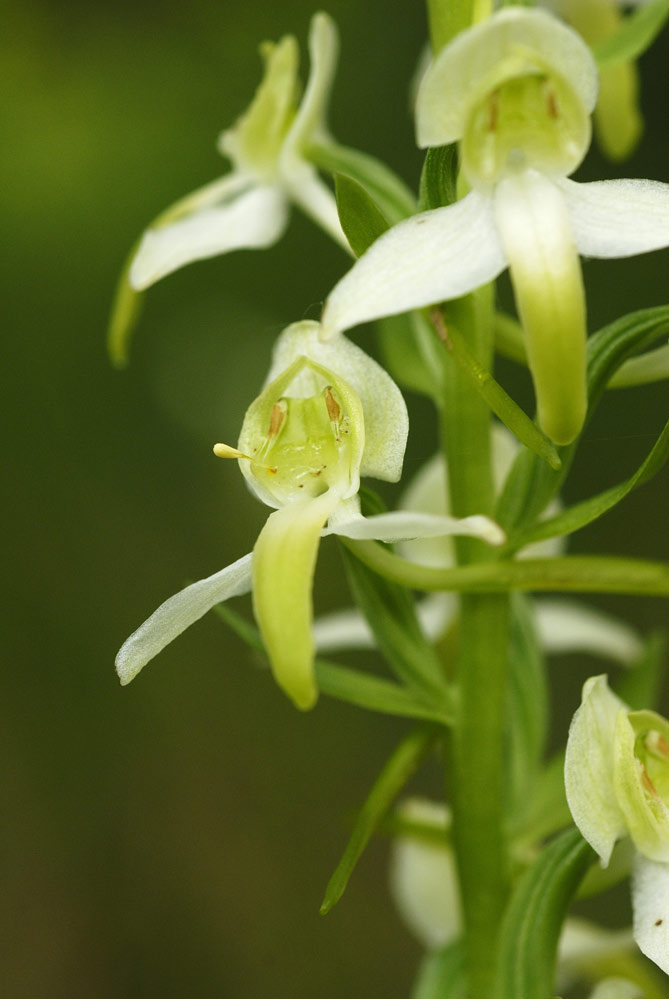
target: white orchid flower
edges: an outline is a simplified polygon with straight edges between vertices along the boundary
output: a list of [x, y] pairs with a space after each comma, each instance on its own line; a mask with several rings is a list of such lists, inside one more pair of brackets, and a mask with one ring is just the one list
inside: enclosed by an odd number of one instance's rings
[[460, 297], [489, 282], [509, 266], [536, 391], [539, 421], [545, 432], [558, 444], [570, 443], [581, 429], [586, 408], [585, 355], [586, 323], [585, 300], [579, 256], [626, 257], [669, 245], [669, 185], [643, 180], [621, 180], [580, 184], [567, 179], [584, 157], [590, 141], [590, 116], [598, 94], [595, 60], [579, 35], [544, 11], [510, 6], [461, 34], [438, 54], [423, 78], [417, 100], [417, 139], [422, 148], [459, 141], [462, 172], [472, 189], [461, 201], [405, 219], [380, 237], [337, 284], [327, 300], [322, 319], [325, 338], [362, 322]]
[[[537, 630], [542, 647], [550, 654], [581, 652], [609, 659], [628, 666], [642, 654], [643, 646], [639, 636], [629, 625], [582, 602], [565, 599], [536, 599], [533, 603]], [[374, 648], [375, 639], [364, 617], [358, 610], [346, 609], [321, 616], [315, 620], [314, 632], [317, 647], [321, 652]], [[435, 455], [417, 473], [400, 498], [399, 507], [409, 512], [431, 514], [450, 513], [447, 479], [448, 469], [442, 455]], [[416, 613], [424, 634], [431, 642], [437, 642], [452, 626], [458, 614], [458, 597], [452, 592], [435, 592], [416, 601]], [[400, 542], [397, 552], [411, 561], [437, 568], [448, 568], [455, 565], [455, 553], [451, 540], [446, 536], [429, 540], [419, 538]], [[496, 492], [499, 493], [519, 449], [518, 441], [502, 424], [494, 423], [492, 437], [493, 477]], [[554, 538], [529, 545], [519, 553], [519, 558], [550, 558], [560, 554], [564, 546], [563, 538]], [[553, 501], [546, 509], [545, 516], [552, 516], [560, 510], [559, 501]]]
[[313, 668], [312, 605], [311, 589], [321, 534], [392, 541], [413, 536], [436, 537], [446, 533], [467, 534], [498, 544], [504, 542], [504, 532], [483, 515], [464, 518], [400, 512], [363, 518], [357, 497], [361, 474], [396, 482], [400, 477], [408, 429], [408, 417], [402, 394], [387, 373], [360, 349], [341, 336], [329, 344], [320, 341], [318, 323], [303, 322], [287, 327], [277, 341], [266, 387], [246, 412], [237, 449], [220, 443], [214, 450], [221, 457], [236, 457], [252, 491], [273, 510], [261, 532], [252, 552], [210, 577], [193, 584], [166, 601], [122, 646], [115, 663], [122, 684], [128, 683], [158, 652], [217, 603], [253, 589], [254, 612], [264, 640], [276, 680], [300, 708], [311, 708], [317, 697]]
[[653, 711], [632, 711], [609, 689], [606, 675], [589, 678], [583, 688], [582, 702], [572, 720], [566, 749], [565, 780], [567, 800], [574, 820], [582, 835], [599, 855], [603, 866], [607, 866], [615, 843], [621, 837], [629, 835], [636, 849], [632, 880], [633, 929], [636, 942], [643, 953], [658, 965], [665, 973], [669, 973], [669, 722]]
[[331, 236], [348, 250], [347, 242], [339, 223], [334, 196], [309, 161], [307, 147], [313, 140], [327, 141], [325, 113], [337, 61], [338, 43], [336, 27], [327, 14], [317, 13], [312, 19], [309, 36], [311, 74], [299, 107], [298, 46], [295, 37], [287, 35], [276, 44], [266, 43], [262, 49], [266, 74], [251, 104], [232, 129], [222, 132], [218, 144], [219, 151], [231, 160], [234, 168], [226, 176], [196, 191], [167, 209], [145, 232], [129, 269], [130, 284], [139, 292], [187, 263], [243, 248], [263, 248], [275, 244], [287, 226], [290, 202], [298, 205]]
[[[439, 950], [462, 935], [463, 923], [455, 859], [450, 842], [451, 814], [447, 805], [416, 797], [402, 802], [395, 812], [407, 829], [394, 837], [390, 860], [390, 891], [399, 913], [411, 932], [427, 951]], [[611, 957], [615, 958], [634, 944], [629, 930], [606, 930], [582, 918], [568, 918], [565, 923], [559, 942], [557, 973], [557, 987], [562, 991], [581, 978], [590, 977], [589, 971], [600, 968]]]

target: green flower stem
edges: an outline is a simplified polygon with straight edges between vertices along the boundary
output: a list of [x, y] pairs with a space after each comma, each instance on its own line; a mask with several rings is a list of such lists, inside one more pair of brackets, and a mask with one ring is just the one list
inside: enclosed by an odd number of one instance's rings
[[[449, 781], [453, 806], [453, 838], [457, 859], [466, 930], [465, 954], [469, 993], [472, 998], [491, 994], [491, 956], [509, 894], [509, 859], [504, 822], [504, 731], [508, 676], [508, 595], [465, 595], [461, 601], [457, 659], [457, 676], [460, 698], [451, 743]], [[475, 513], [491, 514], [494, 507], [490, 446], [490, 416], [488, 404], [470, 370], [449, 353], [445, 351], [442, 437], [448, 466], [451, 510], [457, 517]], [[489, 370], [492, 360], [492, 288], [487, 288], [447, 306], [443, 314], [451, 337], [482, 370]], [[492, 549], [478, 541], [462, 537], [455, 542], [460, 571], [483, 568], [494, 557]]]
[[375, 542], [363, 541], [343, 541], [357, 557], [381, 576], [410, 588], [426, 591], [451, 590], [469, 594], [503, 593], [508, 591], [591, 592], [653, 596], [669, 596], [669, 564], [656, 562], [604, 556], [570, 556], [559, 558], [511, 561], [505, 560], [462, 566], [450, 569], [438, 569], [411, 562], [395, 555]]

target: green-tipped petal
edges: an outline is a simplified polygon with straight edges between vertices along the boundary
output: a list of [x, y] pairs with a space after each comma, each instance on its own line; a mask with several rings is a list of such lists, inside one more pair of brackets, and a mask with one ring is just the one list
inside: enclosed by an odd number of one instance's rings
[[567, 743], [565, 765], [565, 787], [567, 799], [573, 818], [581, 833], [601, 858], [603, 866], [607, 866], [616, 840], [627, 832], [623, 814], [617, 802], [614, 786], [614, 749], [617, 718], [620, 712], [626, 713], [626, 706], [609, 690], [606, 675], [591, 678], [584, 684], [582, 702], [572, 720]]
[[436, 57], [424, 76], [419, 89], [416, 105], [417, 141], [421, 148], [452, 143], [463, 136], [471, 107], [510, 79], [536, 74], [555, 75], [568, 82], [588, 113], [594, 108], [597, 91], [597, 71], [591, 52], [577, 33], [543, 11], [514, 7], [503, 10], [479, 25], [462, 33]]
[[335, 491], [329, 491], [316, 498], [294, 503], [272, 513], [260, 534], [253, 551], [253, 601], [255, 614], [277, 683], [300, 709], [307, 710], [315, 704], [317, 697], [313, 660], [314, 656], [312, 586], [321, 531], [331, 512], [340, 500]]
[[634, 867], [632, 883], [632, 899], [634, 918], [633, 924], [634, 938], [641, 951], [665, 973], [669, 975], [669, 864], [655, 862], [637, 853]]
[[496, 523], [486, 516], [474, 515], [463, 518], [408, 511], [397, 511], [364, 517], [349, 508], [342, 510], [341, 516], [332, 517], [326, 533], [358, 540], [371, 539], [387, 542], [405, 541], [409, 539], [451, 536], [466, 536], [479, 538], [492, 545], [500, 545], [505, 542], [506, 536], [503, 530]]
[[323, 139], [327, 133], [326, 123], [328, 104], [336, 70], [339, 50], [338, 32], [335, 23], [329, 15], [323, 12], [318, 12], [312, 17], [309, 34], [310, 72], [305, 91], [297, 113], [286, 139], [284, 150], [289, 155], [296, 151], [302, 151], [308, 143]]
[[582, 428], [587, 405], [586, 384], [586, 330], [585, 301], [581, 269], [573, 237], [565, 197], [556, 185], [537, 171], [527, 170], [505, 178], [497, 185], [494, 196], [496, 221], [509, 262], [516, 300], [526, 339], [529, 364], [535, 387], [540, 426], [556, 444], [569, 444]]
[[264, 248], [274, 244], [281, 236], [287, 224], [288, 206], [284, 193], [276, 186], [258, 186], [246, 190], [222, 204], [201, 208], [171, 224], [146, 230], [130, 270], [130, 281], [135, 290], [145, 289], [163, 277], [189, 263], [241, 248]]
[[116, 657], [116, 670], [122, 685], [129, 683], [152, 658], [215, 605], [232, 597], [247, 593], [251, 587], [251, 555], [247, 555], [213, 575], [190, 585], [164, 602], [124, 643]]
[[472, 190], [464, 199], [449, 206], [419, 214], [399, 223], [379, 238], [335, 287], [327, 300], [322, 317], [322, 337], [328, 340], [340, 332], [364, 322], [459, 297], [494, 279], [506, 266], [505, 256], [494, 224], [491, 199]]
[[602, 258], [613, 258], [630, 256], [669, 246], [669, 184], [643, 179], [625, 179], [578, 184], [565, 178], [558, 181], [566, 197], [574, 240], [581, 255]]
[[400, 478], [408, 431], [408, 413], [401, 392], [384, 369], [356, 345], [342, 336], [325, 343], [320, 338], [319, 323], [305, 321], [290, 325], [281, 335], [276, 343], [267, 382], [274, 380], [299, 357], [305, 356], [344, 379], [355, 391], [360, 401], [364, 415], [365, 442], [359, 474], [395, 482]]

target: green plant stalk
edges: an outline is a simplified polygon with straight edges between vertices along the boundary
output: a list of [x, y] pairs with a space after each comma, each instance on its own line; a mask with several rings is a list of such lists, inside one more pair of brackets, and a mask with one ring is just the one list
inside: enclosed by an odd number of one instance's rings
[[[509, 894], [508, 848], [504, 830], [504, 714], [507, 701], [509, 600], [507, 594], [474, 594], [461, 597], [457, 668], [460, 699], [451, 741], [449, 781], [453, 806], [453, 832], [466, 930], [465, 954], [469, 994], [472, 998], [491, 994], [491, 956]], [[456, 517], [476, 513], [491, 514], [494, 506], [490, 445], [490, 416], [488, 407], [465, 370], [445, 354], [442, 438], [448, 465], [451, 509]], [[492, 348], [492, 289], [483, 289], [476, 294], [447, 305], [446, 320], [464, 339], [471, 355], [486, 368], [490, 368]], [[463, 566], [492, 559], [491, 549], [479, 541], [463, 538], [455, 540], [458, 563]]]

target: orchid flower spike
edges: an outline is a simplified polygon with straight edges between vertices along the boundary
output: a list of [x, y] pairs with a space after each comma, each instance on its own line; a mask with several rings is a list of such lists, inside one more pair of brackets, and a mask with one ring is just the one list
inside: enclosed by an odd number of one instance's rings
[[586, 334], [585, 296], [578, 253], [596, 257], [624, 257], [669, 245], [669, 186], [640, 179], [578, 184], [567, 179], [580, 163], [590, 143], [590, 116], [597, 98], [597, 71], [591, 52], [577, 33], [542, 10], [508, 7], [461, 34], [437, 55], [421, 82], [417, 103], [417, 138], [422, 148], [459, 141], [462, 170], [471, 190], [461, 201], [405, 219], [380, 237], [337, 284], [327, 300], [322, 319], [325, 339], [362, 322], [460, 297], [493, 280], [508, 266], [524, 331], [541, 427], [557, 444], [570, 443], [581, 430], [586, 410], [585, 350]]
[[615, 842], [621, 837], [630, 836], [636, 849], [632, 886], [632, 900], [634, 916], [634, 937], [641, 951], [669, 974], [669, 722], [651, 710], [632, 711], [609, 689], [606, 675], [589, 678], [583, 688], [582, 702], [571, 723], [567, 745], [565, 767], [566, 796], [573, 818], [581, 833], [599, 855], [603, 866], [608, 864]]
[[244, 248], [266, 248], [277, 242], [287, 227], [290, 203], [296, 204], [349, 253], [349, 246], [340, 225], [333, 193], [319, 177], [308, 152], [311, 144], [331, 144], [326, 125], [326, 112], [338, 55], [338, 34], [334, 23], [328, 15], [320, 11], [312, 18], [309, 35], [311, 70], [306, 88], [299, 104], [299, 52], [296, 38], [287, 34], [277, 44], [267, 42], [260, 48], [266, 66], [263, 79], [251, 103], [233, 127], [221, 133], [217, 149], [232, 162], [232, 170], [223, 177], [186, 196], [162, 212], [143, 234], [120, 286], [111, 325], [110, 348], [115, 360], [124, 360], [133, 309], [128, 299], [133, 293], [145, 290], [163, 277], [191, 262]]
[[250, 487], [259, 499], [274, 509], [260, 533], [253, 552], [205, 580], [195, 583], [169, 599], [126, 641], [116, 657], [116, 670], [125, 685], [167, 644], [219, 602], [253, 589], [254, 611], [277, 682], [301, 709], [312, 708], [317, 696], [313, 667], [312, 584], [321, 534], [391, 542], [415, 536], [434, 537], [451, 533], [472, 535], [497, 545], [504, 542], [504, 532], [485, 516], [458, 518], [400, 511], [364, 518], [357, 498], [361, 474], [396, 482], [400, 477], [408, 430], [407, 410], [402, 395], [388, 374], [373, 360], [343, 336], [328, 343], [321, 342], [317, 322], [299, 322], [285, 329], [276, 344], [266, 387], [246, 412], [237, 448], [218, 443], [213, 450], [219, 457], [236, 458]]

